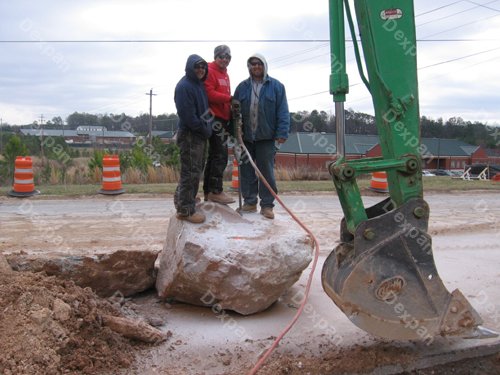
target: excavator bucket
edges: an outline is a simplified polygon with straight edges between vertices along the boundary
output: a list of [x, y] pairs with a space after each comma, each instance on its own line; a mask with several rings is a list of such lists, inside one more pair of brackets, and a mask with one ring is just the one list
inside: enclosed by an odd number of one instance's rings
[[360, 224], [353, 235], [346, 230], [345, 221], [341, 224], [341, 242], [325, 261], [322, 272], [322, 282], [324, 290], [355, 325], [371, 334], [387, 338], [407, 340], [416, 339], [429, 340], [438, 335], [449, 335], [471, 338], [494, 337], [495, 333], [479, 326], [483, 321], [459, 290], [449, 293], [439, 276], [433, 258], [431, 238], [427, 233], [429, 210], [427, 203], [423, 199], [415, 198], [394, 210], [389, 198], [366, 210], [368, 219]]

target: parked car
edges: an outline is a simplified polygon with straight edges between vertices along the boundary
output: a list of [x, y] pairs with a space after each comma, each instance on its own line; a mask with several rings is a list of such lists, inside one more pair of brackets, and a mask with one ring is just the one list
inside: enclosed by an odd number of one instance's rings
[[452, 177], [461, 177], [464, 173], [464, 171], [462, 170], [453, 170], [451, 171], [450, 172]]
[[428, 170], [423, 170], [422, 172], [422, 176], [430, 177], [431, 176], [435, 176], [435, 174], [434, 174]]
[[439, 169], [432, 171], [432, 173], [437, 176], [451, 176], [454, 175], [450, 172], [452, 171], [442, 169]]

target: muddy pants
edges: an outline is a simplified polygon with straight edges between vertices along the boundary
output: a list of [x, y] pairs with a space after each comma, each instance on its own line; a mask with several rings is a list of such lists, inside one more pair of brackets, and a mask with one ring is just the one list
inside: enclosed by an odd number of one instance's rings
[[180, 161], [181, 165], [179, 182], [174, 197], [174, 204], [178, 214], [185, 216], [191, 216], [195, 211], [195, 201], [205, 161], [206, 140], [196, 135], [188, 130], [179, 130], [177, 137], [177, 144], [180, 149]]

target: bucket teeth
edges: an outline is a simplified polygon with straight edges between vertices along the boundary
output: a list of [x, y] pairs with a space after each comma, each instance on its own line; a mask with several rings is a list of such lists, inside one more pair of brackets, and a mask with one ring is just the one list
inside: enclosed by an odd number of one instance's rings
[[444, 313], [440, 329], [442, 335], [452, 335], [461, 336], [466, 335], [476, 327], [483, 323], [482, 319], [476, 311], [472, 307], [463, 294], [456, 288], [451, 294], [449, 303]]

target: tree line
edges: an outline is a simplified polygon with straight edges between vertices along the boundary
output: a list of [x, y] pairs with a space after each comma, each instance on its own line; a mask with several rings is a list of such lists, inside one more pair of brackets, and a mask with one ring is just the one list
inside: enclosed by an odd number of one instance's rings
[[[500, 139], [499, 128], [490, 126], [477, 121], [466, 121], [459, 117], [453, 117], [446, 120], [440, 118], [436, 120], [422, 115], [420, 119], [421, 131], [421, 137], [429, 138], [457, 139], [473, 145], [480, 145], [486, 148], [500, 148]], [[134, 117], [123, 114], [105, 114], [101, 115], [75, 112], [67, 117], [65, 122], [59, 117], [55, 117], [44, 124], [39, 124], [36, 120], [33, 124], [21, 126], [30, 128], [43, 126], [44, 129], [68, 129], [73, 130], [80, 126], [104, 126], [108, 131], [125, 130], [138, 135], [149, 134], [149, 114], [144, 114]], [[324, 111], [300, 111], [291, 113], [291, 132], [304, 132], [311, 131], [331, 133], [335, 133], [335, 117]], [[377, 135], [374, 116], [347, 108], [345, 115], [345, 134]], [[172, 131], [176, 130], [177, 114], [162, 114], [152, 118], [152, 130], [163, 131]], [[18, 127], [3, 125], [2, 130], [13, 131]]]
[[[492, 149], [500, 149], [500, 127], [489, 126], [480, 122], [465, 121], [459, 117], [452, 117], [445, 121], [441, 117], [436, 120], [425, 116], [420, 117], [421, 137], [428, 138], [457, 139], [473, 145], [481, 146]], [[307, 122], [312, 123], [312, 128], [316, 131], [330, 133], [335, 133], [335, 116], [329, 116], [326, 112], [313, 110], [312, 112], [299, 112], [291, 115], [292, 122], [291, 129], [294, 132], [310, 131], [311, 127]], [[345, 134], [371, 135], [377, 135], [377, 130], [374, 116], [349, 109], [345, 111]]]

